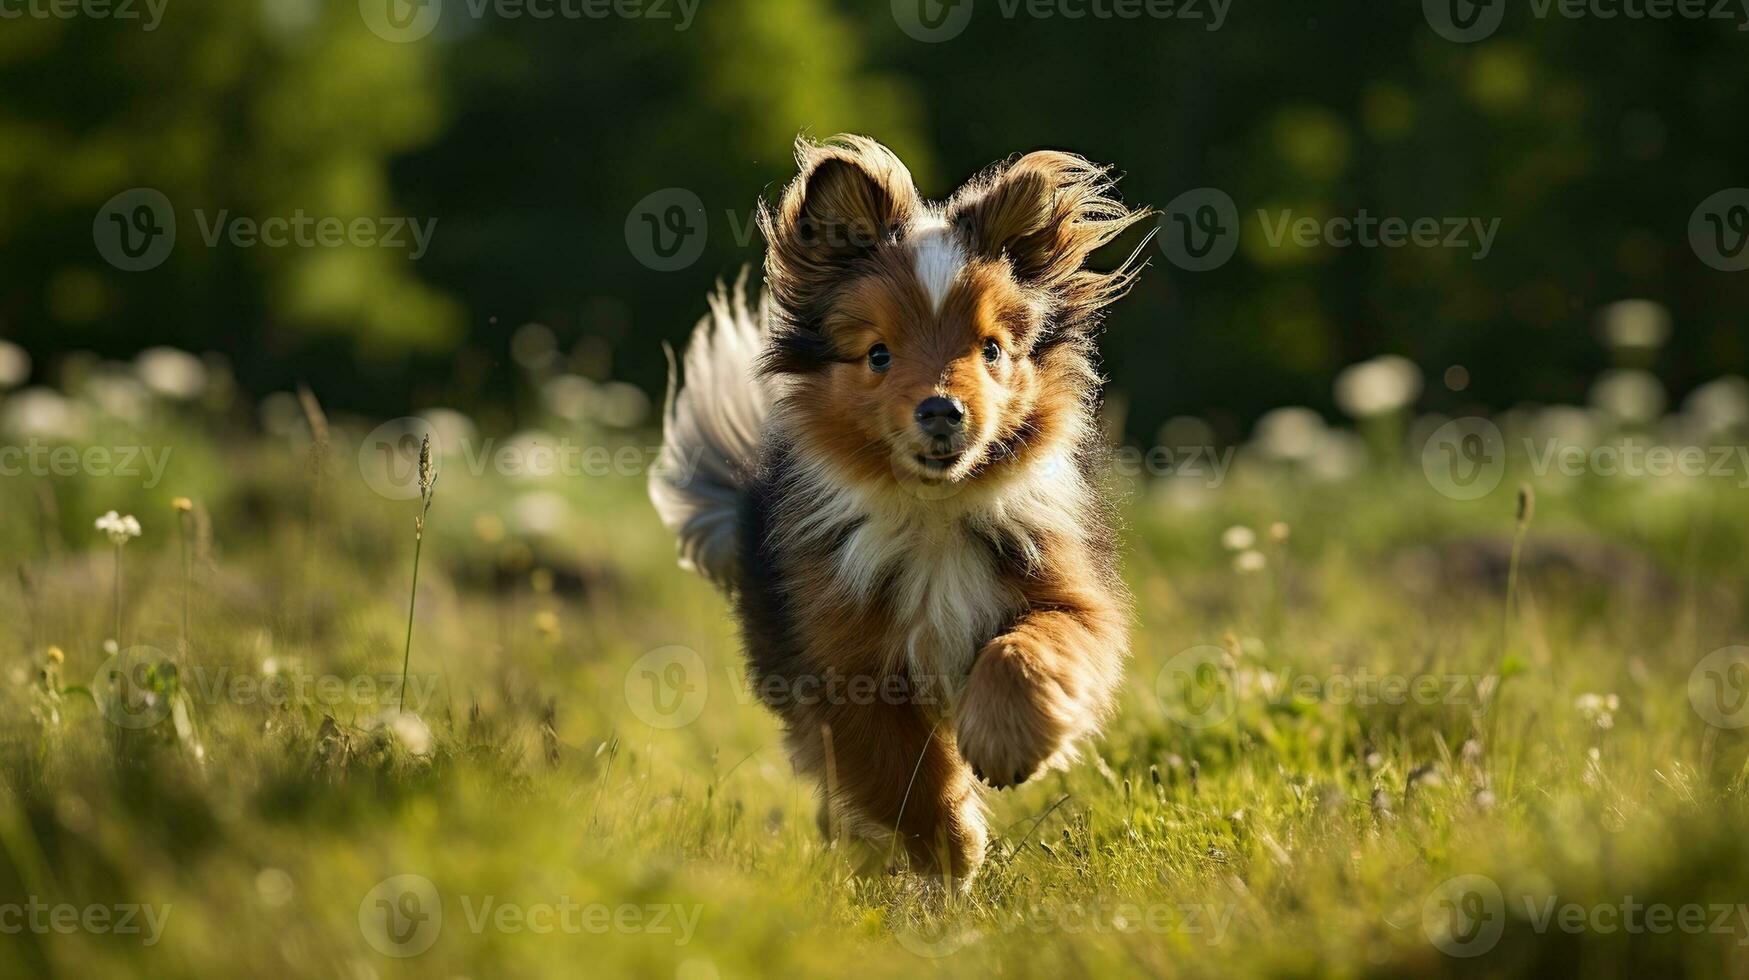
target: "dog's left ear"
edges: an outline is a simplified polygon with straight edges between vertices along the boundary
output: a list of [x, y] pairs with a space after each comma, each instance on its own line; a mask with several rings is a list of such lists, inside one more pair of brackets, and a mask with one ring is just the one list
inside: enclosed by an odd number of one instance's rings
[[1059, 151], [1036, 151], [993, 169], [963, 188], [948, 205], [948, 217], [977, 255], [994, 260], [1007, 260], [1020, 283], [1045, 290], [1050, 300], [1056, 329], [1073, 332], [1091, 328], [1099, 310], [1121, 296], [1133, 282], [1142, 267], [1140, 247], [1113, 271], [1098, 272], [1084, 268], [1090, 255], [1135, 224], [1155, 214], [1147, 208], [1131, 210], [1117, 198], [1108, 171], [1079, 156]]

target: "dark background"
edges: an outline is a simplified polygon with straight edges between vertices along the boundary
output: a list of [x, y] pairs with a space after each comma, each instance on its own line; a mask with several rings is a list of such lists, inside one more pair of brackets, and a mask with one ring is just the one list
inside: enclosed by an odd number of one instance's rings
[[[1642, 360], [1677, 397], [1703, 380], [1749, 368], [1743, 320], [1749, 277], [1708, 268], [1688, 245], [1688, 218], [1705, 197], [1749, 180], [1749, 38], [1734, 21], [1537, 18], [1530, 0], [1511, 3], [1493, 36], [1469, 45], [1440, 37], [1417, 4], [1234, 1], [1218, 32], [1202, 19], [1041, 19], [982, 0], [957, 38], [926, 44], [900, 30], [891, 4], [792, 0], [704, 0], [686, 31], [675, 20], [483, 18], [451, 0], [431, 37], [397, 44], [370, 32], [354, 0], [170, 0], [157, 30], [105, 18], [0, 21], [0, 332], [34, 355], [37, 383], [52, 383], [72, 350], [121, 360], [157, 343], [225, 354], [246, 391], [259, 395], [306, 381], [333, 407], [385, 415], [439, 404], [485, 413], [512, 400], [511, 334], [525, 322], [549, 325], [575, 371], [659, 388], [662, 342], [685, 335], [713, 281], [760, 259], [759, 239], [746, 237], [754, 201], [789, 179], [794, 135], [862, 131], [895, 147], [931, 198], [1011, 152], [1058, 146], [1117, 167], [1126, 200], [1160, 206], [1192, 187], [1219, 186], [1236, 201], [1247, 231], [1235, 258], [1214, 272], [1182, 272], [1161, 255], [1108, 325], [1107, 366], [1138, 434], [1179, 413], [1206, 415], [1230, 438], [1268, 407], [1295, 402], [1331, 412], [1331, 377], [1346, 364], [1384, 352], [1409, 356], [1429, 378], [1426, 409], [1499, 409], [1523, 402], [1578, 402], [1611, 355], [1596, 333], [1598, 308], [1619, 298], [1652, 298], [1671, 312], [1671, 342]], [[1500, 219], [1492, 254], [1478, 262], [1463, 248], [1261, 248], [1255, 211]], [[394, 249], [205, 246], [194, 210], [248, 215], [408, 216], [439, 221], [429, 254], [416, 263]], [[169, 261], [147, 272], [118, 272], [93, 247], [92, 218], [115, 193], [145, 185], [174, 201], [181, 233]], [[704, 203], [709, 235], [702, 257], [678, 272], [648, 269], [626, 244], [626, 219], [641, 199], [665, 188], [688, 188]], [[1436, 382], [1455, 363], [1473, 379], [1460, 395]]]

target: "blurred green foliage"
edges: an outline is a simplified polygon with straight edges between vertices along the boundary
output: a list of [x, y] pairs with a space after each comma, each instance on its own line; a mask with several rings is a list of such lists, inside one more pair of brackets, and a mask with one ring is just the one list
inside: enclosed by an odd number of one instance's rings
[[[1063, 146], [1119, 167], [1128, 199], [1160, 206], [1190, 188], [1218, 186], [1236, 201], [1247, 236], [1234, 260], [1209, 273], [1181, 272], [1160, 258], [1110, 324], [1107, 364], [1139, 434], [1175, 413], [1209, 414], [1228, 438], [1265, 408], [1289, 402], [1329, 409], [1329, 377], [1343, 365], [1386, 350], [1411, 357], [1432, 377], [1461, 362], [1474, 380], [1462, 395], [1433, 386], [1428, 407], [1447, 411], [1578, 400], [1607, 357], [1592, 324], [1599, 306], [1622, 297], [1650, 297], [1672, 310], [1675, 337], [1650, 367], [1676, 392], [1749, 363], [1740, 317], [1749, 279], [1707, 268], [1687, 244], [1688, 217], [1702, 198], [1743, 181], [1749, 138], [1738, 125], [1749, 83], [1734, 22], [1540, 18], [1516, 4], [1492, 38], [1465, 46], [1439, 37], [1416, 4], [1307, 6], [1273, 0], [1233, 4], [1218, 31], [1206, 20], [1040, 19], [986, 0], [954, 39], [924, 44], [899, 29], [892, 5], [808, 0], [710, 0], [681, 18], [538, 19], [453, 0], [428, 38], [400, 44], [373, 34], [354, 0], [170, 0], [155, 30], [112, 19], [10, 19], [0, 36], [0, 334], [20, 340], [51, 382], [59, 352], [84, 348], [117, 358], [162, 342], [229, 355], [245, 387], [259, 393], [307, 379], [331, 403], [377, 412], [438, 403], [477, 408], [502, 401], [510, 333], [526, 321], [550, 325], [581, 372], [659, 386], [662, 342], [685, 335], [711, 282], [761, 258], [752, 207], [790, 176], [789, 144], [797, 133], [867, 132], [896, 147], [928, 196], [943, 196], [981, 167], [1018, 150]], [[390, 248], [206, 247], [194, 211], [437, 220], [431, 251], [418, 261]], [[1449, 248], [1271, 247], [1255, 215], [1270, 213], [1500, 219], [1488, 258]], [[183, 224], [175, 253], [158, 269], [130, 274], [106, 266], [92, 245], [92, 218], [113, 194], [141, 185], [165, 192]], [[670, 273], [642, 266], [624, 237], [628, 213], [650, 193], [678, 186], [702, 200], [709, 237], [699, 260]]]

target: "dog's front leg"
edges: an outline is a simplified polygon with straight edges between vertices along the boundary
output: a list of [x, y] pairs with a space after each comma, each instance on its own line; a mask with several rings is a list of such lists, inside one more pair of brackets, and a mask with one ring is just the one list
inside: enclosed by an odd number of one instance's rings
[[1120, 604], [1097, 589], [1060, 582], [1040, 583], [1027, 591], [1030, 608], [1009, 630], [987, 643], [976, 656], [957, 720], [956, 742], [960, 751], [979, 779], [999, 788], [1023, 783], [1082, 737], [1094, 733], [1106, 713], [1121, 672], [1127, 644], [1127, 632]]
[[830, 811], [895, 834], [916, 872], [941, 876], [955, 891], [966, 891], [983, 860], [987, 833], [969, 769], [953, 748], [951, 735], [937, 728], [931, 713], [916, 705], [882, 697], [857, 703], [822, 704], [790, 713], [791, 745], [803, 767], [821, 775], [823, 788], [836, 797], [825, 801]]

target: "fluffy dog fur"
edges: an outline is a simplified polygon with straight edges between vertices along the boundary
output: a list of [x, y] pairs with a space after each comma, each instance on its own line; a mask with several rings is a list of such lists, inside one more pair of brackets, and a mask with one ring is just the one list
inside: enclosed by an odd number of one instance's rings
[[914, 869], [967, 885], [981, 862], [988, 834], [975, 783], [1007, 788], [1072, 758], [1075, 742], [1095, 732], [1110, 709], [1127, 652], [1129, 600], [1118, 576], [1109, 516], [1096, 476], [1104, 452], [1096, 424], [1099, 384], [1093, 339], [1103, 309], [1127, 289], [1140, 269], [1136, 253], [1110, 273], [1086, 269], [1089, 255], [1148, 214], [1119, 204], [1105, 170], [1067, 152], [1034, 152], [991, 168], [940, 205], [922, 201], [905, 166], [887, 148], [862, 137], [797, 143], [798, 176], [759, 220], [768, 242], [765, 301], [749, 310], [742, 285], [716, 295], [685, 356], [685, 387], [671, 393], [665, 416], [665, 452], [701, 463], [691, 482], [653, 477], [651, 498], [678, 539], [682, 562], [722, 585], [737, 603], [756, 691], [782, 717], [798, 767], [822, 779], [825, 813], [866, 838], [900, 842]]

